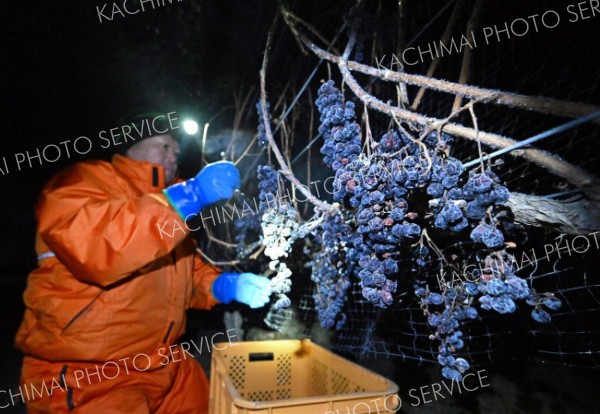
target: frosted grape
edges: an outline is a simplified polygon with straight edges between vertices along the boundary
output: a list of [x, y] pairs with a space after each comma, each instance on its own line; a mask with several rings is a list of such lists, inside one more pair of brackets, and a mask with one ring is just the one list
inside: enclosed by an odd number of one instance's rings
[[550, 315], [544, 310], [540, 308], [535, 308], [537, 309], [532, 310], [531, 314], [533, 319], [538, 322], [541, 323], [548, 323], [552, 320], [551, 319]]

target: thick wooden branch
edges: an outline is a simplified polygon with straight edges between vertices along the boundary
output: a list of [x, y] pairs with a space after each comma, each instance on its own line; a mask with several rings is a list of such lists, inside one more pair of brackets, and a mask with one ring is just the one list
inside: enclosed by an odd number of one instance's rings
[[[414, 74], [403, 73], [385, 69], [379, 69], [353, 61], [348, 61], [347, 65], [349, 69], [388, 81], [397, 82], [405, 82], [412, 85], [421, 86], [434, 90], [473, 99], [480, 99], [488, 97], [484, 102], [498, 105], [502, 105], [552, 115], [576, 118], [600, 111], [600, 107], [584, 103], [564, 101], [551, 98], [521, 95], [513, 93], [461, 84]], [[339, 64], [342, 59], [340, 56], [327, 52], [317, 46], [305, 37], [300, 37], [306, 46], [318, 57]], [[597, 119], [596, 123], [600, 123]]]
[[507, 206], [512, 210], [516, 222], [529, 226], [543, 227], [558, 231], [562, 233], [584, 235], [600, 230], [600, 203], [583, 198], [575, 198], [567, 200], [556, 200], [530, 195], [518, 193], [511, 193]]

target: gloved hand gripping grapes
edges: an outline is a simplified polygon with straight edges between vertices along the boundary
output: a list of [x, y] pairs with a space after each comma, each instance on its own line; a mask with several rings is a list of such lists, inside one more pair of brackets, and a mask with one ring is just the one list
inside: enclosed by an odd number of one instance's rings
[[206, 165], [195, 177], [184, 182], [175, 184], [163, 190], [163, 192], [170, 204], [180, 216], [184, 220], [195, 214], [199, 213], [206, 206], [223, 199], [227, 199], [231, 197], [236, 189], [240, 189], [240, 173], [233, 163], [226, 161], [220, 161]]

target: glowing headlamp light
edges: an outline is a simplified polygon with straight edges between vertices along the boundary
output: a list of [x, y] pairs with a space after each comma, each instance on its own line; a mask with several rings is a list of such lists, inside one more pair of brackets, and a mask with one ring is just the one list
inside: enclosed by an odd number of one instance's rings
[[199, 130], [199, 126], [197, 122], [193, 120], [189, 119], [183, 121], [182, 125], [185, 132], [190, 135], [195, 135], [198, 131]]

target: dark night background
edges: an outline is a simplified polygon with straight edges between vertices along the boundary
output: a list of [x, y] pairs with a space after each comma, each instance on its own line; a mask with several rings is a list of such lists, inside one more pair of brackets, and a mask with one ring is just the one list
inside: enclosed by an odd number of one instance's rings
[[[134, 15], [115, 16], [113, 21], [99, 22], [95, 6], [104, 3], [96, 1], [42, 2], [5, 0], [0, 5], [0, 24], [2, 35], [2, 132], [0, 158], [6, 157], [10, 173], [0, 176], [0, 310], [2, 321], [0, 336], [0, 389], [16, 388], [21, 354], [11, 345], [23, 313], [22, 293], [26, 284], [26, 274], [36, 266], [34, 249], [35, 225], [33, 208], [42, 185], [57, 171], [72, 163], [90, 158], [110, 159], [112, 149], [99, 149], [98, 133], [120, 125], [119, 120], [126, 114], [139, 109], [155, 109], [194, 116], [202, 123], [211, 120], [210, 132], [217, 135], [234, 124], [234, 93], [244, 95], [259, 84], [258, 74], [268, 31], [277, 13], [277, 2], [268, 0], [185, 0]], [[477, 55], [485, 68], [493, 68], [493, 74], [478, 72], [472, 82], [485, 87], [584, 102], [600, 106], [600, 16], [574, 24], [562, 23], [559, 28], [489, 46]], [[280, 20], [273, 47], [267, 82], [274, 95], [291, 79], [297, 90], [318, 61], [314, 56], [302, 54], [288, 30]], [[344, 13], [353, 5], [352, 1], [298, 1], [289, 2], [290, 8], [319, 28], [327, 39], [332, 39], [342, 23]], [[94, 141], [94, 149], [86, 155], [62, 156], [59, 161], [30, 167], [25, 162], [19, 172], [14, 161], [15, 154], [76, 138], [83, 135]], [[488, 1], [481, 25], [507, 21], [549, 8], [564, 10], [569, 1]], [[410, 34], [415, 34], [447, 2], [443, 1], [409, 1]], [[598, 144], [569, 149], [563, 156], [593, 172], [599, 171], [599, 148]], [[521, 118], [518, 137], [526, 137], [565, 121], [533, 115]], [[552, 193], [557, 186], [541, 172], [532, 168], [523, 187], [535, 184], [540, 193]], [[251, 91], [251, 107], [240, 120], [240, 128], [253, 135], [256, 127], [255, 103], [258, 95]], [[388, 15], [392, 21], [395, 1], [367, 2], [366, 15]], [[600, 373], [596, 370], [570, 371], [577, 384], [586, 384], [593, 389]], [[184, 159], [183, 173], [188, 176], [197, 171], [198, 147], [193, 145]], [[419, 45], [440, 38], [444, 27], [433, 25], [423, 33]], [[310, 88], [314, 97], [320, 80], [328, 77], [327, 67], [323, 64]], [[580, 399], [588, 390], [565, 391], [567, 398]], [[457, 75], [447, 68], [435, 76], [455, 80]], [[509, 128], [508, 123], [496, 123], [484, 114], [481, 119], [489, 125]], [[519, 181], [521, 167], [517, 166], [510, 177], [513, 182]], [[308, 140], [302, 137], [293, 149], [300, 151]], [[563, 377], [559, 366], [548, 376]], [[533, 408], [520, 408], [528, 412], [543, 412]], [[346, 43], [343, 35], [338, 48]], [[375, 366], [388, 364], [374, 361]]]

